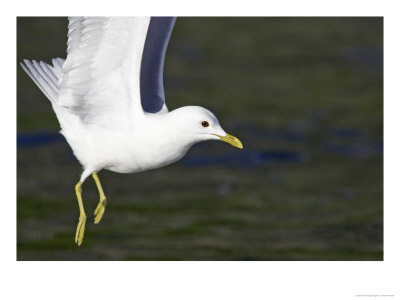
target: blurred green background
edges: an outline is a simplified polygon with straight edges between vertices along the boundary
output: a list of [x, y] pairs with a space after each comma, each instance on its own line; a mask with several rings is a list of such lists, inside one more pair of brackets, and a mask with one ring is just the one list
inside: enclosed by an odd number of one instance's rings
[[[109, 202], [103, 219], [99, 225], [93, 225], [92, 214], [99, 200], [94, 181], [90, 178], [84, 183], [83, 194], [88, 220], [84, 242], [80, 248], [75, 245], [74, 238], [79, 212], [73, 188], [82, 170], [64, 139], [58, 132], [59, 126], [49, 102], [23, 70], [17, 65], [17, 260], [383, 260], [383, 18], [178, 18], [168, 48], [164, 72], [167, 104], [170, 110], [187, 105], [201, 105], [213, 111], [226, 131], [238, 136], [244, 144], [244, 150], [240, 151], [223, 143], [209, 142], [196, 145], [181, 162], [161, 169], [135, 174], [118, 174], [102, 170], [100, 176]], [[17, 62], [27, 59], [50, 61], [53, 57], [66, 57], [67, 18], [17, 18]]]

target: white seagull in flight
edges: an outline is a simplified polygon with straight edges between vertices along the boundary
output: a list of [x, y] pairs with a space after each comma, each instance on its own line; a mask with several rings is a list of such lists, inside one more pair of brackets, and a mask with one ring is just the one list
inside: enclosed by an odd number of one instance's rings
[[52, 60], [53, 66], [41, 62], [24, 60], [23, 68], [50, 101], [61, 126], [61, 133], [66, 139], [84, 170], [75, 188], [80, 214], [75, 237], [75, 243], [82, 245], [86, 221], [86, 215], [82, 199], [82, 184], [89, 175], [93, 176], [99, 192], [100, 200], [95, 212], [95, 224], [99, 223], [104, 213], [107, 201], [99, 180], [98, 172], [103, 169], [121, 173], [134, 173], [165, 166], [180, 160], [194, 144], [207, 140], [221, 140], [241, 149], [244, 148], [239, 139], [226, 133], [221, 127], [216, 117], [207, 109], [197, 106], [182, 107], [169, 112], [166, 106], [163, 83], [163, 64], [168, 43], [176, 18], [172, 17], [69, 17], [67, 59], [56, 58]]

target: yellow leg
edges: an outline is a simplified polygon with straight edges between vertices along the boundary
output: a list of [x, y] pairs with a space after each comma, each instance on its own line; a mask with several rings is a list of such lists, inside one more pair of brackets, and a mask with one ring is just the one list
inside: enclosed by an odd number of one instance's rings
[[102, 218], [106, 208], [107, 200], [102, 188], [100, 181], [98, 177], [97, 172], [93, 172], [92, 175], [95, 181], [99, 192], [100, 198], [99, 203], [94, 213], [95, 217], [95, 219], [94, 223], [97, 224], [99, 223]]
[[86, 215], [84, 209], [82, 198], [82, 187], [81, 189], [82, 182], [80, 181], [76, 184], [75, 188], [76, 194], [78, 201], [80, 213], [79, 222], [77, 226], [75, 240], [79, 247], [81, 245], [83, 240], [85, 229], [86, 219]]

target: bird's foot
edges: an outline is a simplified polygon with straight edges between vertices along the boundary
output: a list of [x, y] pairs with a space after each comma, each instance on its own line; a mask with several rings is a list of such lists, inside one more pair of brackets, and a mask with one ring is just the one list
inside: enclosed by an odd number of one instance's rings
[[107, 202], [107, 200], [104, 196], [104, 198], [101, 198], [97, 207], [95, 210], [94, 215], [95, 215], [95, 219], [94, 223], [97, 224], [101, 221], [102, 218], [105, 211], [106, 206]]
[[86, 219], [86, 215], [81, 215], [79, 219], [79, 222], [77, 226], [75, 239], [75, 243], [79, 246], [81, 245], [83, 240], [85, 229]]

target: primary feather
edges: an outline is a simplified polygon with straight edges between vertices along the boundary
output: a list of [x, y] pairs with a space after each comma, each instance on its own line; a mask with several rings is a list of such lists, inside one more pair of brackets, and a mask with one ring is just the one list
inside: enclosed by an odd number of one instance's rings
[[163, 81], [163, 71], [165, 55], [169, 41], [176, 19], [175, 17], [152, 17], [149, 26], [143, 53], [140, 78], [141, 100], [143, 108], [146, 112], [153, 113], [162, 113], [169, 112], [165, 104], [165, 97]]

